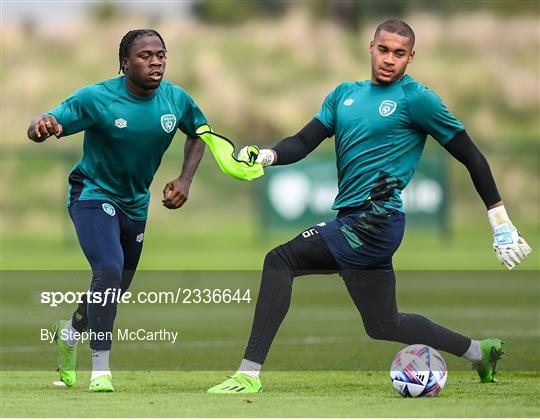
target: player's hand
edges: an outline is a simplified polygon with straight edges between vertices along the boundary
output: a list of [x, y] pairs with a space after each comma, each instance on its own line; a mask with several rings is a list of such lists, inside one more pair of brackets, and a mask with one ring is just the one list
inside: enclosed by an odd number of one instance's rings
[[43, 141], [52, 135], [58, 137], [62, 134], [63, 130], [62, 125], [58, 123], [54, 116], [51, 115], [47, 116], [42, 116], [35, 119], [30, 126], [28, 134], [31, 139], [35, 141], [39, 142]]
[[163, 193], [163, 197], [162, 202], [164, 206], [170, 209], [178, 209], [184, 205], [188, 198], [190, 186], [191, 182], [180, 177], [176, 179], [167, 183], [164, 188]]
[[275, 159], [275, 152], [270, 149], [260, 149], [254, 145], [250, 145], [242, 148], [238, 154], [237, 159], [245, 162], [252, 165], [256, 162], [261, 164], [264, 167], [271, 166]]
[[249, 164], [249, 165], [253, 165], [256, 161], [258, 157], [259, 153], [259, 149], [257, 146], [253, 145], [249, 145], [242, 148], [239, 152], [237, 158], [237, 160], [245, 162]]
[[531, 248], [521, 236], [517, 229], [513, 226], [503, 205], [500, 205], [488, 210], [488, 216], [489, 222], [493, 230], [493, 246], [498, 260], [510, 270], [525, 260], [532, 252]]
[[510, 223], [505, 223], [494, 227], [493, 245], [497, 258], [501, 264], [505, 265], [510, 271], [519, 264], [523, 262], [532, 251], [531, 247], [527, 243], [521, 236], [515, 227]]

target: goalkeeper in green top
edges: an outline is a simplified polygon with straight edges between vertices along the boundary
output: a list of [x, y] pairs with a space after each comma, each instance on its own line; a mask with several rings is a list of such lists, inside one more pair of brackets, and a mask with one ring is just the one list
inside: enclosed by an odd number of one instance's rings
[[53, 328], [58, 349], [58, 369], [61, 381], [68, 386], [76, 385], [76, 349], [79, 333], [89, 330], [92, 355], [92, 373], [89, 391], [113, 391], [109, 361], [113, 326], [118, 302], [97, 303], [100, 296], [119, 288], [123, 293], [130, 286], [141, 254], [150, 197], [149, 187], [165, 153], [178, 129], [187, 136], [184, 148], [184, 161], [179, 177], [167, 183], [163, 191], [163, 205], [171, 210], [181, 208], [188, 198], [191, 182], [204, 152], [205, 145], [196, 132], [198, 128], [207, 124], [206, 118], [194, 101], [183, 89], [163, 79], [166, 65], [166, 47], [161, 35], [153, 29], [129, 31], [123, 38], [119, 46], [120, 77], [85, 87], [77, 91], [55, 108], [31, 121], [27, 134], [32, 141], [41, 142], [54, 135], [61, 138], [84, 131], [83, 156], [69, 174], [68, 208], [81, 247], [92, 269], [91, 294], [88, 301], [80, 303], [71, 320], [57, 322]]
[[[405, 218], [400, 195], [412, 176], [422, 153], [427, 135], [431, 136], [455, 158], [466, 166], [476, 189], [486, 206], [488, 219], [494, 233], [493, 245], [500, 262], [510, 269], [524, 261], [531, 249], [510, 221], [485, 158], [475, 146], [459, 120], [449, 112], [441, 100], [435, 93], [406, 74], [407, 66], [413, 61], [415, 36], [413, 31], [404, 21], [390, 20], [378, 25], [369, 47], [371, 58], [371, 80], [341, 83], [327, 96], [318, 114], [296, 135], [283, 140], [271, 149], [261, 149], [256, 160], [264, 166], [291, 164], [305, 157], [327, 138], [335, 136], [338, 179], [338, 193], [332, 208], [338, 211], [337, 218], [311, 227], [290, 241], [267, 253], [250, 337], [239, 370], [228, 380], [209, 389], [212, 394], [258, 393], [262, 388], [259, 374], [274, 338], [289, 308], [294, 277], [319, 273], [340, 273], [348, 291], [361, 316], [366, 332], [371, 338], [411, 344], [424, 344], [471, 360], [482, 382], [494, 382], [497, 362], [504, 352], [500, 339], [475, 340], [441, 326], [420, 315], [399, 312], [397, 308], [392, 257], [400, 245], [404, 230]], [[246, 158], [247, 153], [241, 150], [240, 157]]]

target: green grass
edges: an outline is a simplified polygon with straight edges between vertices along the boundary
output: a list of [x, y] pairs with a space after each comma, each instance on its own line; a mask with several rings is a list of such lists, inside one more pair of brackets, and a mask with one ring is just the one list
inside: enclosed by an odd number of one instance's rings
[[[208, 396], [205, 389], [221, 381], [237, 367], [250, 330], [260, 276], [259, 270], [266, 252], [298, 232], [279, 232], [264, 238], [256, 238], [251, 221], [239, 228], [221, 227], [218, 232], [198, 228], [172, 235], [150, 221], [143, 256], [132, 291], [174, 290], [178, 288], [250, 288], [253, 302], [234, 305], [155, 305], [133, 304], [120, 306], [115, 327], [175, 330], [179, 333], [178, 343], [115, 342], [111, 356], [116, 392], [110, 395], [90, 395], [86, 390], [89, 382], [90, 356], [87, 342], [79, 346], [80, 379], [75, 389], [54, 388], [55, 347], [39, 340], [39, 331], [70, 315], [74, 305], [63, 304], [55, 309], [39, 303], [39, 291], [86, 290], [90, 276], [85, 259], [69, 228], [66, 237], [2, 236], [2, 258], [3, 270], [1, 281], [1, 416], [8, 417], [326, 417], [534, 417], [540, 416], [540, 339], [538, 258], [532, 258], [512, 273], [499, 266], [491, 249], [489, 226], [458, 226], [451, 241], [442, 241], [437, 233], [409, 230], [395, 259], [398, 276], [398, 300], [401, 311], [423, 314], [447, 327], [473, 337], [498, 336], [507, 340], [508, 354], [500, 364], [499, 383], [481, 385], [465, 360], [443, 353], [449, 368], [449, 379], [441, 395], [433, 399], [404, 400], [393, 392], [387, 373], [392, 357], [403, 345], [369, 339], [340, 279], [336, 276], [305, 277], [295, 280], [291, 309], [273, 345], [263, 373], [264, 394], [246, 397]], [[535, 227], [521, 224], [524, 235], [534, 244]]]
[[[203, 269], [252, 270], [260, 269], [266, 253], [272, 248], [293, 238], [302, 230], [265, 233], [258, 230], [256, 222], [252, 217], [246, 217], [242, 223], [221, 225], [210, 224], [197, 221], [192, 224], [168, 229], [150, 218], [145, 234], [145, 244], [139, 267], [142, 270], [199, 270]], [[463, 224], [454, 227], [450, 236], [444, 237], [436, 231], [407, 228], [402, 244], [394, 257], [394, 268], [404, 270], [504, 270], [497, 261], [491, 245], [492, 235], [487, 220], [484, 224]], [[5, 270], [65, 270], [88, 269], [88, 264], [78, 244], [70, 221], [66, 220], [65, 231], [51, 237], [9, 234], [2, 235], [1, 267]], [[536, 250], [540, 248], [537, 223], [517, 220], [516, 224], [533, 249], [533, 254], [518, 270], [540, 270], [540, 259]]]
[[52, 381], [56, 377], [50, 372], [2, 372], [2, 416], [17, 417], [93, 417], [97, 416], [120, 417], [442, 417], [536, 417], [540, 415], [538, 402], [539, 387], [538, 374], [526, 372], [505, 373], [498, 384], [479, 384], [471, 372], [451, 372], [446, 387], [438, 397], [430, 399], [403, 399], [394, 392], [386, 372], [269, 372], [264, 375], [264, 392], [248, 396], [210, 396], [205, 394], [207, 388], [224, 378], [225, 372], [119, 372], [114, 375], [115, 394], [88, 394], [86, 389], [89, 377], [87, 371], [81, 374], [81, 383], [73, 389], [53, 388]]
[[[534, 417], [539, 415], [540, 327], [538, 312], [540, 290], [537, 273], [530, 271], [406, 271], [399, 273], [398, 298], [401, 311], [420, 313], [448, 327], [474, 337], [497, 336], [506, 339], [508, 353], [499, 365], [499, 383], [481, 385], [466, 360], [443, 353], [449, 368], [448, 384], [440, 396], [434, 399], [406, 400], [394, 394], [387, 374], [392, 357], [404, 345], [369, 339], [363, 330], [360, 318], [338, 277], [313, 276], [296, 279], [291, 308], [273, 345], [263, 373], [264, 394], [247, 397], [206, 396], [205, 389], [221, 381], [237, 367], [249, 332], [255, 303], [194, 305], [182, 304], [126, 304], [119, 307], [116, 328], [173, 329], [179, 332], [178, 343], [114, 342], [111, 358], [116, 392], [111, 395], [89, 395], [86, 391], [89, 379], [90, 357], [87, 342], [79, 347], [80, 379], [75, 389], [57, 389], [51, 385], [56, 378], [54, 346], [39, 340], [39, 331], [71, 313], [72, 305], [63, 304], [55, 308], [38, 303], [38, 292], [45, 290], [85, 290], [88, 274], [83, 271], [23, 271], [3, 272], [1, 296], [2, 339], [2, 416], [19, 416], [196, 417], [319, 417], [406, 416], [425, 417]], [[260, 273], [253, 271], [140, 271], [134, 290], [172, 290], [177, 287], [215, 287], [249, 288], [256, 298]]]

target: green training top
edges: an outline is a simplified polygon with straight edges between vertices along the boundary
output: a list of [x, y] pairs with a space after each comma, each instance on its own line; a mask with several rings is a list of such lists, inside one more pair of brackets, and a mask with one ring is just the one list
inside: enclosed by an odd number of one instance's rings
[[[77, 191], [79, 200], [110, 200], [115, 204], [129, 217], [136, 220], [146, 220], [150, 196], [149, 187], [165, 153], [173, 138], [177, 128], [190, 137], [197, 137], [196, 129], [208, 121], [190, 96], [181, 88], [167, 81], [163, 80], [153, 96], [148, 98], [138, 97], [129, 92], [125, 84], [125, 76], [84, 87], [73, 94], [58, 106], [46, 114], [52, 114], [63, 127], [62, 136], [67, 136], [84, 130], [83, 156], [72, 170], [82, 181], [82, 191]], [[73, 194], [71, 187], [68, 196], [68, 206]]]
[[322, 122], [331, 135], [335, 135], [335, 146], [337, 158], [338, 184], [338, 192], [332, 208], [357, 207], [370, 202], [380, 205], [386, 209], [404, 211], [400, 193], [409, 182], [419, 161], [428, 133], [443, 146], [464, 128], [460, 121], [448, 111], [439, 96], [407, 75], [387, 85], [377, 85], [370, 81], [346, 82], [339, 85], [327, 96], [316, 118]]

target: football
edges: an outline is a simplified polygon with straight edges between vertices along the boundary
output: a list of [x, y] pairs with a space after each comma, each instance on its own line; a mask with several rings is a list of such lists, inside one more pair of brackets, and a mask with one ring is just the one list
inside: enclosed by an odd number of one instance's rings
[[444, 388], [447, 378], [447, 369], [446, 364], [442, 356], [434, 349], [426, 345], [415, 344], [407, 347], [398, 352], [394, 358], [390, 371], [390, 375], [393, 387], [402, 397], [432, 397], [437, 395]]

